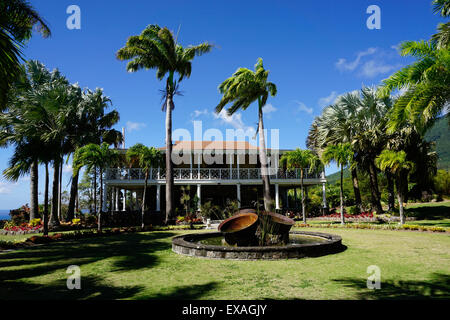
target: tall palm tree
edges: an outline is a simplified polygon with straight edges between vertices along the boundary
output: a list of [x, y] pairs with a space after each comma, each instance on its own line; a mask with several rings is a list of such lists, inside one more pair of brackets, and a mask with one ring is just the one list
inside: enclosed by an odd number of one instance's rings
[[0, 94], [0, 112], [6, 108], [7, 94], [16, 79], [20, 74], [21, 70], [20, 65], [20, 60], [22, 57], [21, 48], [26, 40], [30, 39], [32, 35], [32, 30], [35, 25], [42, 36], [47, 37], [52, 33], [42, 17], [33, 8], [26, 0], [9, 0], [0, 2]]
[[[10, 167], [7, 176], [12, 179], [16, 179], [23, 174], [30, 173], [31, 198], [30, 205], [30, 220], [38, 216], [38, 161], [44, 150], [38, 129], [33, 127], [36, 123], [35, 118], [31, 119], [28, 105], [32, 103], [32, 96], [50, 82], [63, 81], [63, 79], [57, 70], [51, 72], [47, 70], [43, 64], [37, 61], [28, 61], [21, 69], [20, 75], [16, 80], [11, 88], [6, 112], [1, 115], [0, 125], [3, 129], [0, 135], [0, 143], [3, 147], [14, 146], [17, 148], [32, 150], [34, 152], [26, 152], [22, 151], [22, 155], [13, 157], [10, 162]], [[13, 172], [20, 167], [19, 172]], [[22, 164], [17, 164], [19, 160]]]
[[288, 169], [300, 169], [301, 196], [302, 207], [302, 211], [303, 223], [307, 224], [306, 223], [306, 197], [304, 187], [304, 177], [305, 169], [307, 169], [310, 173], [317, 169], [319, 158], [310, 150], [303, 150], [299, 148], [294, 150], [287, 152], [283, 154], [280, 160], [280, 164], [284, 166]]
[[276, 85], [268, 80], [269, 71], [264, 69], [262, 58], [258, 58], [254, 71], [244, 68], [237, 69], [234, 74], [219, 85], [219, 92], [223, 95], [221, 100], [215, 109], [215, 113], [220, 113], [227, 104], [231, 103], [231, 105], [227, 110], [228, 115], [232, 115], [239, 110], [246, 110], [253, 102], [258, 101], [258, 128], [257, 133], [259, 133], [259, 157], [261, 165], [261, 172], [263, 183], [264, 206], [266, 211], [271, 211], [272, 207], [272, 198], [270, 192], [270, 183], [264, 131], [263, 116], [263, 108], [266, 104], [269, 95], [275, 96], [277, 92]]
[[383, 150], [381, 154], [377, 157], [376, 162], [377, 166], [382, 170], [388, 170], [395, 175], [395, 178], [397, 190], [397, 197], [399, 205], [400, 224], [405, 224], [404, 209], [403, 205], [404, 199], [405, 190], [407, 187], [407, 182], [408, 172], [413, 168], [414, 164], [410, 161], [407, 160], [406, 152], [402, 151]]
[[[103, 173], [105, 169], [118, 160], [119, 156], [117, 150], [109, 149], [109, 145], [105, 142], [100, 145], [94, 144], [88, 144], [76, 150], [74, 154], [74, 162], [73, 174], [74, 176], [78, 174], [81, 167], [86, 166], [87, 172], [94, 170], [94, 212], [97, 213], [97, 200], [96, 196], [97, 182], [97, 170], [99, 171], [100, 185], [100, 199], [103, 199]], [[98, 231], [101, 231], [102, 227], [101, 216], [102, 210], [101, 205], [98, 214]]]
[[[128, 72], [135, 72], [142, 69], [157, 69], [156, 75], [159, 80], [163, 80], [167, 74], [165, 89], [163, 97], [164, 101], [162, 110], [166, 112], [166, 121], [165, 125], [166, 129], [166, 224], [168, 221], [169, 217], [173, 217], [174, 210], [173, 197], [173, 166], [171, 158], [172, 152], [172, 111], [174, 108], [173, 96], [179, 94], [178, 87], [180, 82], [186, 77], [190, 77], [192, 68], [191, 62], [195, 56], [199, 56], [211, 51], [212, 45], [206, 42], [195, 46], [189, 46], [185, 48], [178, 43], [177, 39], [167, 27], [162, 28], [157, 25], [149, 25], [143, 30], [139, 36], [133, 36], [129, 37], [124, 48], [119, 49], [116, 55], [119, 60], [130, 60], [127, 65]], [[178, 74], [178, 80], [174, 79]]]
[[330, 145], [326, 147], [322, 155], [322, 160], [324, 164], [328, 164], [332, 161], [336, 162], [336, 164], [340, 166], [340, 206], [341, 224], [345, 224], [344, 213], [344, 208], [343, 193], [344, 195], [343, 186], [343, 173], [344, 167], [348, 166], [352, 163], [353, 157], [353, 153], [352, 148], [350, 143], [340, 143], [336, 145]]
[[138, 166], [144, 170], [145, 174], [144, 181], [143, 198], [141, 210], [141, 227], [144, 228], [144, 216], [146, 208], [146, 196], [147, 184], [149, 176], [150, 168], [157, 168], [163, 163], [162, 158], [161, 152], [153, 147], [146, 147], [145, 145], [138, 143], [133, 146], [127, 150], [126, 157], [131, 166]]

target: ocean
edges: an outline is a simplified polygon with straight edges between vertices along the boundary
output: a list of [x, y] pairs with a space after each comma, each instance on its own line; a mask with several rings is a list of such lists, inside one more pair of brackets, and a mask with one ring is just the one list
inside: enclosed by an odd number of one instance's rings
[[0, 220], [9, 220], [10, 218], [9, 214], [10, 210], [6, 210], [0, 209]]

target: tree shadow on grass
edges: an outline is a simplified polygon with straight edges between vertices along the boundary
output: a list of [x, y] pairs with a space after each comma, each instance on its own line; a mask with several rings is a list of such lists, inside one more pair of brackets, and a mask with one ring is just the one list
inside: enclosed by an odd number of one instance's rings
[[406, 215], [409, 216], [415, 217], [419, 220], [438, 220], [443, 219], [450, 218], [450, 207], [448, 206], [441, 205], [439, 206], [432, 206], [428, 207], [426, 206], [422, 207], [408, 208], [406, 210]]
[[95, 299], [103, 300], [124, 299], [132, 297], [144, 289], [140, 286], [134, 286], [124, 287], [114, 286], [106, 283], [99, 277], [89, 276], [81, 277], [81, 289], [67, 289], [66, 279], [55, 281], [45, 285], [39, 285], [34, 283], [30, 283], [22, 281], [7, 281], [7, 287], [0, 287], [0, 293], [4, 300], [14, 300], [18, 299], [23, 300], [72, 300]]
[[[14, 292], [15, 298], [22, 299], [22, 293], [43, 291], [47, 295], [58, 297], [61, 292], [65, 293], [66, 287], [65, 283], [51, 284], [44, 287], [29, 283], [33, 278], [60, 271], [65, 273], [66, 269], [69, 265], [79, 265], [83, 271], [83, 266], [106, 259], [113, 258], [111, 262], [112, 266], [107, 272], [147, 269], [156, 266], [160, 261], [155, 253], [171, 249], [171, 243], [167, 239], [177, 234], [171, 232], [157, 232], [144, 234], [138, 233], [123, 235], [99, 237], [57, 242], [37, 247], [32, 247], [17, 251], [0, 254], [0, 291], [2, 297]], [[86, 296], [90, 285], [94, 291], [98, 289], [106, 299], [124, 298], [128, 295], [133, 295], [139, 291], [140, 287], [128, 288], [118, 288], [104, 284], [96, 277], [82, 277], [86, 290], [80, 292], [79, 300]]]
[[351, 279], [349, 278], [334, 280], [344, 285], [344, 286], [354, 288], [358, 290], [358, 298], [362, 300], [369, 299], [391, 300], [418, 299], [450, 299], [450, 275], [438, 273], [434, 273], [429, 281], [385, 281], [381, 280], [381, 289], [368, 289], [367, 286], [366, 281], [362, 279]]
[[209, 283], [199, 285], [183, 286], [173, 288], [167, 293], [159, 293], [159, 294], [140, 297], [137, 299], [144, 300], [193, 300], [202, 298], [204, 295], [213, 290], [218, 290], [218, 282], [207, 282]]

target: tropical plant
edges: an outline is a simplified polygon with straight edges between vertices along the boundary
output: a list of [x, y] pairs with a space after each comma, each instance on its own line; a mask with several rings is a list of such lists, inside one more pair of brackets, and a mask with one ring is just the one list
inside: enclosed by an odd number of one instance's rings
[[[199, 56], [211, 51], [212, 45], [206, 42], [196, 46], [190, 46], [185, 48], [178, 43], [178, 39], [174, 37], [171, 31], [166, 27], [162, 28], [157, 25], [149, 25], [143, 30], [139, 36], [132, 36], [128, 38], [126, 45], [117, 52], [117, 58], [121, 60], [130, 60], [127, 65], [128, 72], [135, 72], [141, 69], [157, 69], [156, 75], [159, 80], [163, 80], [167, 74], [165, 89], [163, 91], [163, 97], [164, 101], [162, 110], [166, 112], [166, 165], [166, 224], [170, 216], [171, 218], [174, 214], [173, 193], [174, 184], [173, 177], [173, 166], [171, 158], [172, 152], [172, 112], [174, 108], [173, 97], [179, 93], [178, 88], [181, 81], [186, 77], [190, 77], [192, 68], [191, 62], [195, 56]], [[174, 78], [178, 74], [178, 81]]]
[[214, 110], [217, 114], [221, 112], [227, 104], [231, 103], [231, 105], [227, 110], [228, 115], [232, 115], [239, 110], [246, 110], [253, 102], [258, 101], [258, 126], [257, 133], [259, 133], [259, 157], [261, 165], [261, 174], [263, 182], [263, 186], [264, 206], [266, 211], [271, 211], [272, 198], [270, 192], [270, 184], [268, 163], [266, 151], [263, 118], [263, 108], [266, 104], [269, 95], [275, 96], [277, 92], [276, 85], [268, 80], [269, 71], [264, 69], [262, 58], [258, 58], [254, 71], [244, 68], [238, 68], [232, 76], [219, 85], [219, 92], [223, 95], [221, 100]]
[[[326, 107], [321, 116], [315, 118], [308, 133], [307, 142], [307, 147], [314, 151], [320, 156], [327, 145], [331, 144], [346, 143], [352, 142], [357, 133], [355, 123], [358, 112], [364, 108], [361, 104], [360, 96], [358, 91], [353, 91], [340, 96], [336, 100], [333, 104]], [[357, 211], [363, 210], [358, 176], [357, 171], [357, 163], [355, 160], [350, 169], [351, 173], [354, 193]]]
[[137, 167], [137, 166], [143, 170], [145, 174], [144, 179], [143, 199], [142, 204], [141, 212], [142, 220], [141, 219], [142, 228], [144, 228], [144, 216], [146, 208], [146, 193], [149, 174], [151, 168], [157, 168], [163, 165], [162, 157], [162, 153], [157, 149], [153, 147], [146, 147], [145, 145], [138, 143], [133, 146], [127, 150], [126, 157], [131, 166]]
[[[76, 150], [74, 156], [74, 160], [73, 175], [77, 175], [82, 166], [86, 166], [88, 171], [94, 169], [94, 212], [97, 213], [96, 189], [97, 177], [96, 179], [97, 169], [99, 170], [100, 184], [100, 199], [103, 200], [103, 173], [105, 169], [118, 160], [119, 156], [117, 150], [110, 149], [107, 143], [103, 142], [101, 145], [93, 144], [89, 144]], [[98, 213], [98, 230], [101, 231], [102, 227], [101, 214], [104, 208], [101, 207]]]
[[303, 150], [298, 148], [292, 151], [289, 151], [283, 154], [280, 160], [280, 164], [284, 166], [288, 169], [300, 169], [301, 198], [302, 202], [302, 211], [303, 223], [306, 223], [306, 198], [304, 185], [304, 181], [305, 169], [310, 173], [317, 169], [321, 164], [319, 159], [317, 155], [310, 150]]
[[[446, 23], [440, 23], [438, 26], [438, 33], [434, 34], [431, 39], [435, 44], [439, 48], [450, 48], [450, 22]], [[432, 2], [434, 9], [434, 13], [439, 14], [443, 17], [450, 17], [450, 0], [435, 0]]]
[[403, 204], [404, 200], [405, 189], [407, 188], [407, 182], [408, 172], [413, 168], [414, 164], [410, 161], [407, 160], [407, 156], [405, 152], [401, 151], [383, 150], [381, 154], [377, 157], [376, 161], [376, 165], [382, 170], [388, 170], [395, 175], [396, 179], [397, 193], [397, 197], [399, 205], [400, 223], [402, 225], [405, 223], [404, 208]]
[[[123, 138], [121, 132], [110, 128], [120, 120], [119, 114], [115, 109], [109, 112], [105, 112], [111, 103], [110, 98], [105, 96], [102, 89], [98, 88], [94, 91], [87, 89], [82, 93], [82, 97], [77, 107], [73, 109], [70, 115], [70, 121], [71, 125], [68, 134], [67, 158], [78, 148], [90, 143], [99, 144], [105, 142], [109, 145], [119, 143]], [[72, 177], [69, 202], [66, 221], [70, 221], [74, 218], [75, 202], [78, 192], [78, 186], [79, 174]]]
[[343, 177], [343, 173], [344, 167], [348, 166], [352, 163], [353, 157], [353, 153], [352, 148], [350, 143], [341, 143], [336, 145], [330, 145], [326, 147], [322, 155], [322, 160], [324, 164], [328, 164], [332, 161], [336, 162], [337, 165], [340, 166], [340, 206], [341, 224], [345, 224], [344, 215], [344, 204]]
[[21, 48], [26, 41], [31, 38], [33, 26], [36, 26], [40, 34], [44, 37], [48, 37], [51, 33], [49, 28], [42, 17], [33, 8], [26, 0], [9, 0], [0, 2], [0, 94], [0, 111], [3, 111], [6, 107], [8, 91], [19, 76], [21, 72], [20, 61], [22, 57]]
[[438, 48], [436, 44], [432, 41], [425, 41], [406, 41], [400, 45], [400, 52], [402, 56], [411, 56], [417, 59], [416, 62], [401, 69], [383, 81], [383, 85], [380, 89], [379, 96], [385, 96], [396, 90], [406, 90], [396, 101], [388, 126], [389, 132], [394, 132], [406, 124], [413, 125], [417, 131], [423, 135], [432, 125], [443, 110], [444, 110], [450, 99], [450, 51], [445, 48]]

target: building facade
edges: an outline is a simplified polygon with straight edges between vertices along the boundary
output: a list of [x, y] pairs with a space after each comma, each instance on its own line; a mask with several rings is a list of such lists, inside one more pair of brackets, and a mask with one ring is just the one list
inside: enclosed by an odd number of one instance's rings
[[[180, 205], [181, 187], [193, 196], [198, 195], [200, 210], [203, 203], [208, 202], [219, 205], [224, 205], [227, 200], [237, 200], [239, 207], [255, 207], [255, 202], [262, 202], [262, 182], [260, 164], [258, 158], [258, 148], [246, 142], [230, 141], [176, 141], [173, 146], [172, 154], [174, 182], [175, 186], [174, 195], [175, 206]], [[145, 172], [140, 168], [122, 168], [108, 168], [105, 173], [104, 186], [106, 190], [102, 205], [103, 211], [115, 211], [138, 210], [142, 202]], [[288, 170], [279, 167], [279, 160], [284, 152], [289, 150], [278, 150], [267, 149], [271, 189], [277, 210], [294, 208], [294, 203], [289, 204], [287, 193], [289, 189], [296, 189], [300, 187], [300, 169]], [[149, 211], [165, 211], [165, 168], [150, 168], [146, 197], [146, 201]], [[305, 169], [304, 180], [304, 186], [321, 184], [323, 192], [323, 206], [326, 207], [325, 183], [326, 182], [324, 171], [310, 173]], [[124, 155], [127, 149], [119, 149]], [[165, 148], [159, 149], [165, 154]]]

